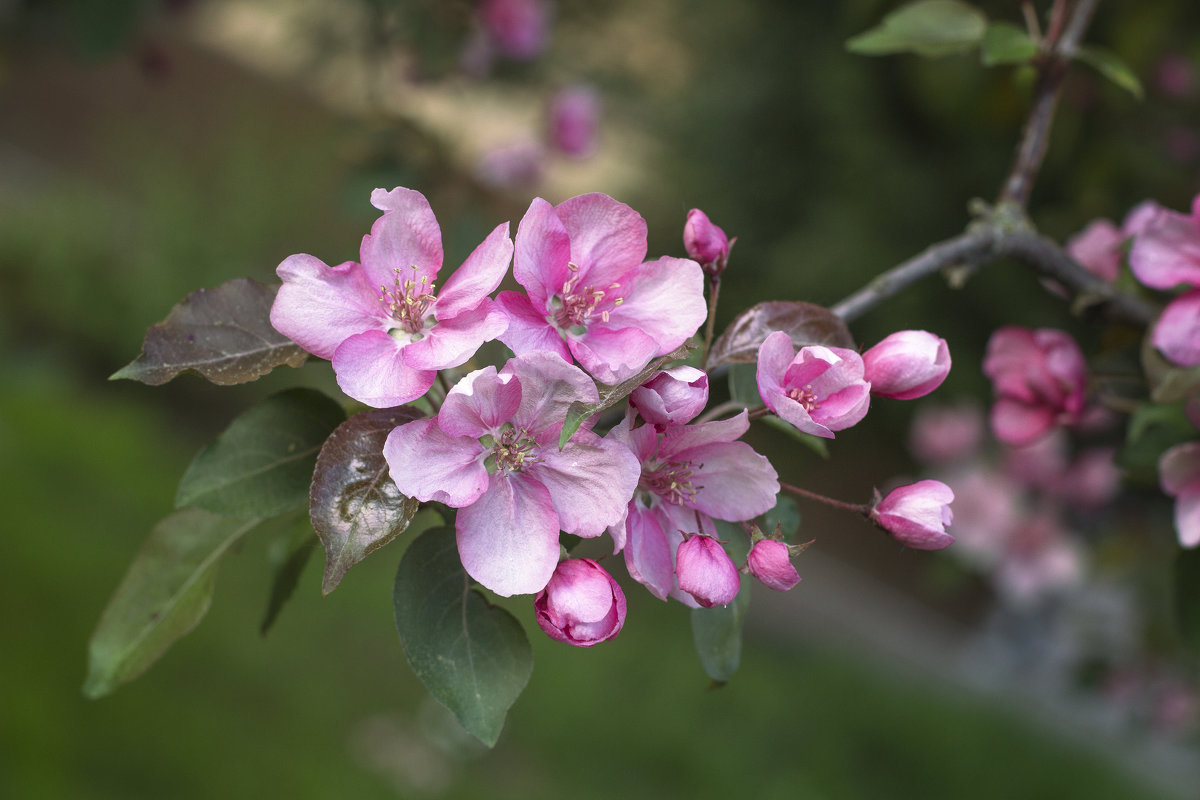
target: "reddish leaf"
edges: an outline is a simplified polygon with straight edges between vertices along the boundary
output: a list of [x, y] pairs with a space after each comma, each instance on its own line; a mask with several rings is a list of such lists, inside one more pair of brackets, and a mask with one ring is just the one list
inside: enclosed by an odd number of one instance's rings
[[326, 595], [333, 591], [348, 570], [372, 552], [388, 543], [407, 528], [418, 508], [418, 500], [402, 495], [391, 479], [382, 449], [387, 436], [396, 426], [421, 417], [420, 412], [410, 406], [361, 412], [337, 427], [324, 444], [317, 459], [310, 495], [310, 515], [312, 523], [326, 551], [326, 563], [322, 591]]
[[765, 338], [774, 331], [787, 332], [796, 348], [815, 344], [854, 349], [856, 344], [843, 320], [826, 308], [806, 302], [772, 301], [755, 305], [738, 316], [712, 346], [708, 362], [708, 369], [726, 363], [751, 363], [756, 361], [758, 350]]
[[185, 370], [194, 370], [215, 384], [230, 385], [255, 380], [281, 365], [299, 367], [307, 357], [307, 352], [271, 327], [269, 314], [278, 287], [243, 278], [229, 281], [215, 289], [201, 289], [190, 294], [173, 308], [165, 320], [148, 328], [140, 356], [113, 375], [110, 379], [131, 379], [151, 385], [162, 385]]

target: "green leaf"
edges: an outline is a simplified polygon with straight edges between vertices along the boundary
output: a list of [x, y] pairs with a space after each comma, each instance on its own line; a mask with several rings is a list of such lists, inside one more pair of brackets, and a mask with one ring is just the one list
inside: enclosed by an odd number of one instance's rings
[[310, 494], [310, 511], [312, 523], [325, 549], [326, 563], [321, 592], [326, 595], [333, 591], [349, 569], [368, 555], [391, 541], [407, 528], [418, 508], [418, 501], [402, 494], [390, 477], [389, 467], [383, 455], [383, 445], [391, 431], [422, 416], [415, 408], [401, 407], [359, 413], [337, 427], [322, 447], [313, 473]]
[[1130, 418], [1126, 435], [1126, 441], [1116, 455], [1116, 463], [1130, 478], [1144, 483], [1156, 485], [1158, 480], [1158, 462], [1164, 452], [1172, 446], [1196, 437], [1196, 430], [1187, 416], [1182, 403], [1166, 404], [1144, 403], [1136, 408]]
[[1038, 43], [1023, 29], [1010, 23], [994, 22], [988, 25], [981, 48], [981, 59], [985, 67], [1006, 64], [1020, 64], [1030, 62], [1038, 53]]
[[479, 591], [473, 589], [459, 559], [454, 528], [440, 527], [428, 531], [413, 541], [399, 565], [393, 595], [396, 627], [410, 665], [434, 697], [452, 711], [466, 730], [491, 748], [497, 742], [508, 710], [526, 686], [533, 668], [532, 650], [522, 627], [508, 611], [491, 605]]
[[270, 517], [303, 505], [307, 501], [315, 462], [322, 443], [345, 416], [339, 404], [319, 392], [309, 389], [293, 389], [274, 395], [241, 415], [213, 442], [198, 453], [181, 479], [176, 498], [176, 507], [193, 506], [217, 513], [245, 517]]
[[1174, 607], [1177, 630], [1184, 646], [1194, 655], [1200, 656], [1200, 549], [1182, 549], [1176, 557], [1173, 573], [1174, 585]]
[[276, 537], [269, 546], [267, 556], [272, 579], [267, 608], [260, 626], [260, 633], [265, 636], [274, 623], [279, 613], [292, 595], [318, 541], [306, 518], [299, 524], [293, 524], [288, 531]]
[[89, 668], [83, 691], [86, 696], [93, 699], [109, 694], [118, 686], [137, 677], [156, 661], [174, 642], [195, 627], [210, 606], [218, 562], [231, 546], [257, 524], [257, 520], [236, 520], [197, 510], [184, 510], [167, 517], [156, 526], [125, 574], [104, 611], [89, 644]]
[[1143, 338], [1140, 352], [1142, 367], [1151, 391], [1151, 399], [1158, 403], [1171, 403], [1182, 399], [1200, 389], [1200, 366], [1184, 367], [1175, 364], [1167, 359], [1152, 343], [1152, 331], [1147, 331]]
[[878, 26], [849, 39], [845, 45], [850, 52], [867, 55], [882, 55], [903, 52], [912, 52], [929, 58], [965, 52], [982, 41], [987, 25], [987, 20], [983, 13], [966, 3], [955, 0], [918, 0], [902, 7], [887, 15]]
[[1136, 99], [1141, 100], [1145, 94], [1140, 81], [1125, 62], [1116, 55], [1110, 51], [1092, 46], [1085, 46], [1077, 49], [1077, 58], [1095, 69], [1117, 86], [1131, 93]]
[[691, 615], [694, 645], [705, 672], [716, 682], [722, 684], [728, 681], [739, 667], [742, 645], [742, 629], [750, 599], [750, 581], [743, 578], [738, 596], [729, 605], [693, 609]]
[[759, 348], [766, 337], [775, 331], [783, 331], [789, 334], [795, 348], [810, 345], [821, 345], [854, 349], [855, 341], [844, 321], [828, 309], [812, 303], [787, 301], [771, 301], [758, 304], [741, 313], [715, 341], [709, 354], [708, 365], [709, 369], [724, 363], [756, 363]]
[[780, 494], [774, 508], [766, 512], [764, 533], [769, 534], [773, 533], [777, 526], [785, 539], [792, 539], [799, 530], [801, 519], [801, 515], [796, 501], [790, 495]]
[[269, 314], [279, 286], [263, 284], [249, 279], [233, 279], [215, 289], [202, 289], [190, 294], [173, 308], [165, 320], [148, 328], [140, 357], [113, 374], [110, 379], [131, 379], [151, 385], [161, 385], [187, 370], [194, 370], [215, 384], [228, 385], [252, 381], [283, 365], [299, 367], [309, 355], [292, 341], [275, 330], [270, 321]]
[[656, 373], [670, 363], [687, 357], [691, 347], [685, 344], [676, 350], [655, 360], [634, 376], [599, 393], [599, 401], [595, 403], [572, 402], [568, 408], [564, 424], [560, 433], [559, 444], [560, 451], [587, 419], [614, 406]]

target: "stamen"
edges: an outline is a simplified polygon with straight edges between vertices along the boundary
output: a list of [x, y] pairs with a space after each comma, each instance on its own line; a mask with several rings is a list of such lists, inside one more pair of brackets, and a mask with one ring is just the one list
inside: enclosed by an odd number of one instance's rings
[[639, 483], [639, 487], [654, 494], [666, 502], [679, 505], [694, 501], [696, 490], [692, 480], [694, 472], [691, 462], [671, 462], [664, 465], [650, 463], [645, 465]]
[[813, 389], [812, 385], [809, 384], [802, 388], [796, 387], [787, 391], [787, 396], [799, 403], [806, 411], [812, 411], [820, 408], [820, 401]]
[[[393, 288], [389, 289], [386, 285], [381, 285], [379, 300], [388, 304], [388, 313], [398, 322], [400, 327], [409, 333], [418, 333], [423, 329], [425, 318], [430, 305], [435, 299], [435, 284], [431, 283], [427, 275], [422, 275], [419, 282], [411, 278], [403, 277], [401, 268], [394, 268], [395, 277]], [[410, 266], [414, 272], [418, 269], [415, 264]]]

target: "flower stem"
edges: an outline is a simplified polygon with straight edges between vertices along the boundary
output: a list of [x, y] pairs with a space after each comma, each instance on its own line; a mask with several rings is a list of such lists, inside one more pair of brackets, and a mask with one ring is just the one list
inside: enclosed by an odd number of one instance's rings
[[720, 279], [719, 275], [711, 275], [709, 279], [709, 297], [708, 312], [703, 347], [700, 363], [700, 369], [706, 371], [709, 353], [714, 336], [715, 324], [715, 314], [719, 295]]
[[801, 497], [817, 501], [833, 507], [852, 512], [865, 516], [869, 514], [869, 506], [864, 504], [860, 505], [848, 503], [841, 501], [785, 483], [780, 482], [781, 488]]

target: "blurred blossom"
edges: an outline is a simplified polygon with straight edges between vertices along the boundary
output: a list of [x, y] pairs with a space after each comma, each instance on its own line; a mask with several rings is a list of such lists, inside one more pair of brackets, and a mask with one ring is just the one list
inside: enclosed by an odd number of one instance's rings
[[1068, 463], [1067, 448], [1068, 442], [1065, 433], [1059, 429], [1028, 445], [1008, 448], [1004, 462], [1006, 471], [1013, 480], [1025, 486], [1036, 489], [1045, 489], [1057, 483]]
[[994, 436], [1004, 443], [1017, 446], [1032, 443], [1059, 425], [1077, 423], [1084, 406], [1087, 371], [1083, 354], [1075, 340], [1064, 331], [1053, 329], [1032, 330], [1016, 326], [1007, 326], [996, 330], [989, 340], [982, 370], [992, 381], [996, 399], [991, 412], [991, 425]]
[[968, 562], [982, 569], [990, 569], [1001, 561], [1008, 540], [1018, 521], [1020, 490], [1005, 474], [985, 468], [975, 468], [965, 472], [951, 475], [945, 478], [954, 491], [955, 545], [952, 551]]
[[544, 51], [548, 39], [550, 19], [550, 7], [542, 0], [481, 0], [477, 11], [479, 19], [497, 51], [502, 55], [513, 60], [529, 61], [537, 57]]
[[1170, 159], [1178, 164], [1184, 165], [1194, 162], [1200, 149], [1200, 138], [1195, 130], [1183, 125], [1171, 125], [1163, 132], [1163, 147], [1166, 154]]
[[1121, 484], [1121, 474], [1115, 463], [1115, 450], [1110, 447], [1097, 447], [1084, 451], [1062, 472], [1052, 491], [1077, 508], [1086, 511], [1095, 511], [1109, 504], [1118, 494]]
[[909, 400], [925, 396], [942, 384], [951, 369], [951, 360], [946, 340], [921, 329], [893, 332], [863, 354], [864, 378], [871, 384], [871, 393], [898, 400]]
[[969, 400], [952, 405], [921, 404], [916, 412], [909, 434], [909, 449], [918, 460], [931, 465], [969, 458], [975, 454], [983, 440], [984, 428], [983, 412], [978, 405]]
[[1176, 53], [1163, 56], [1158, 63], [1155, 72], [1155, 83], [1160, 91], [1165, 95], [1178, 99], [1185, 99], [1194, 95], [1197, 84], [1196, 66], [1191, 59]]
[[1046, 596], [1079, 584], [1083, 577], [1083, 558], [1079, 548], [1051, 513], [1038, 512], [1017, 524], [1007, 544], [1003, 560], [993, 575], [998, 590], [1011, 601], [1019, 605], [1033, 604]]
[[1200, 442], [1187, 442], [1168, 449], [1161, 457], [1159, 463], [1160, 484], [1164, 493], [1176, 498], [1175, 511], [1175, 525], [1180, 544], [1189, 548], [1200, 545]]
[[477, 162], [475, 172], [478, 179], [487, 186], [499, 189], [518, 189], [529, 188], [540, 182], [544, 171], [545, 153], [541, 145], [533, 140], [525, 140], [495, 148], [484, 154]]
[[1171, 676], [1158, 683], [1152, 717], [1152, 723], [1159, 732], [1169, 735], [1178, 735], [1190, 732], [1200, 721], [1200, 693], [1197, 688], [1178, 676]]
[[566, 155], [578, 158], [586, 158], [596, 151], [601, 112], [600, 95], [590, 86], [576, 85], [561, 89], [551, 100], [549, 108], [549, 137], [551, 146]]
[[1107, 282], [1113, 282], [1118, 275], [1122, 259], [1122, 249], [1126, 236], [1109, 219], [1097, 219], [1088, 224], [1083, 231], [1068, 239], [1066, 248], [1071, 257], [1087, 270], [1097, 277]]
[[1151, 288], [1169, 290], [1180, 284], [1200, 286], [1200, 196], [1196, 196], [1189, 215], [1162, 209], [1150, 217], [1134, 240], [1129, 257], [1130, 267], [1138, 281]]
[[1195, 289], [1170, 301], [1155, 323], [1151, 336], [1151, 341], [1168, 359], [1176, 364], [1187, 367], [1200, 366], [1200, 289]]
[[1155, 215], [1165, 209], [1157, 203], [1151, 200], [1144, 200], [1129, 211], [1122, 223], [1122, 231], [1126, 237], [1136, 236], [1142, 232]]

